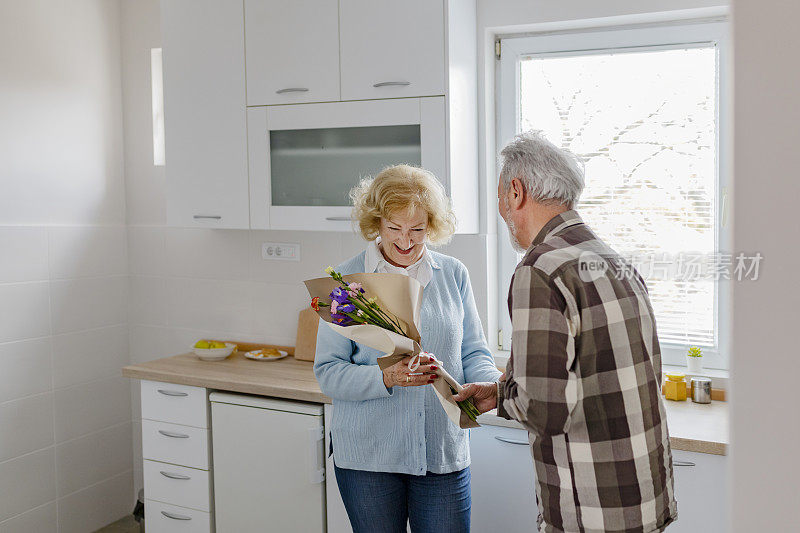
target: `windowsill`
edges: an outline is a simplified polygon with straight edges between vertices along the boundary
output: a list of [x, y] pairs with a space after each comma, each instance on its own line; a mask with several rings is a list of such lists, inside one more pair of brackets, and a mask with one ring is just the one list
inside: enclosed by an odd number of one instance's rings
[[[713, 388], [729, 390], [729, 386], [730, 374], [728, 370], [716, 369], [703, 369], [702, 374], [696, 374], [711, 378]], [[494, 350], [493, 353], [496, 365], [500, 370], [504, 370], [510, 356], [510, 352], [505, 350]], [[689, 376], [693, 376], [687, 370], [687, 366], [677, 365], [665, 365], [662, 365], [662, 374], [666, 372], [681, 372]]]

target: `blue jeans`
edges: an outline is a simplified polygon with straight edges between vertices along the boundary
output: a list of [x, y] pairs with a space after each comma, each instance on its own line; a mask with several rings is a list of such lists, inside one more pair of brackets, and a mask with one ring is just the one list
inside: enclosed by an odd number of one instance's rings
[[424, 476], [393, 473], [354, 470], [335, 467], [337, 483], [353, 529], [354, 533], [405, 533], [407, 520], [410, 524], [412, 533], [465, 533], [470, 531], [470, 520], [471, 500], [469, 467], [457, 472], [446, 474], [436, 474], [429, 472]]

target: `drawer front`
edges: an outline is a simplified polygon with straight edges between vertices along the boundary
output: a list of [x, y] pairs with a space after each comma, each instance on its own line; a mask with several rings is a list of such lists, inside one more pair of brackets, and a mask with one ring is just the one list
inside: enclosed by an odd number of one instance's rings
[[207, 512], [211, 512], [209, 473], [208, 471], [173, 465], [149, 460], [144, 460], [144, 482], [147, 489], [147, 498], [149, 499]]
[[147, 533], [209, 533], [213, 530], [210, 513], [154, 501], [147, 499], [145, 503], [145, 511], [146, 521], [145, 526]]
[[208, 455], [208, 430], [149, 420], [142, 420], [142, 446], [143, 458], [158, 461], [199, 469], [208, 470], [209, 466]]
[[142, 418], [202, 428], [208, 428], [208, 407], [207, 396], [205, 388], [150, 381], [141, 381], [141, 396]]

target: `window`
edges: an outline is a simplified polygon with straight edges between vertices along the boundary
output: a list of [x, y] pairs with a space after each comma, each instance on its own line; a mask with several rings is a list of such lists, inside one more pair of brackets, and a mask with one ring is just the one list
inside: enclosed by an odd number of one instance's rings
[[[499, 87], [499, 149], [519, 131], [541, 130], [550, 141], [579, 155], [585, 164], [586, 185], [577, 208], [586, 222], [613, 248], [631, 260], [646, 279], [657, 322], [664, 363], [683, 364], [687, 346], [702, 346], [706, 367], [726, 368], [725, 339], [727, 288], [718, 266], [728, 243], [724, 217], [726, 182], [719, 151], [721, 144], [720, 111], [724, 104], [720, 89], [725, 50], [725, 25], [722, 21], [668, 26], [591, 31], [502, 39]], [[510, 326], [505, 301], [511, 274], [518, 259], [504, 234], [499, 240], [501, 273], [500, 308], [503, 345], [510, 345]]]

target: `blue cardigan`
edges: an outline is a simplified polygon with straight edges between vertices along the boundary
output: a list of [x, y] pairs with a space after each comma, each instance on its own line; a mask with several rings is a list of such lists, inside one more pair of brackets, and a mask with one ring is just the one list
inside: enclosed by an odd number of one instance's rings
[[[381, 472], [390, 472], [423, 475], [428, 471], [439, 474], [454, 472], [470, 466], [468, 433], [449, 421], [431, 386], [386, 388], [376, 360], [382, 353], [341, 336], [321, 322], [318, 332], [314, 371], [323, 392], [332, 398], [334, 406], [330, 431], [333, 445], [335, 464], [341, 468]], [[433, 277], [423, 291], [420, 323], [421, 343], [423, 350], [433, 353], [443, 364], [444, 368], [459, 382], [496, 381], [500, 376], [486, 342], [477, 311], [467, 269], [458, 259], [428, 250], [433, 268]], [[363, 252], [335, 268], [342, 274], [364, 273], [365, 256]]]

